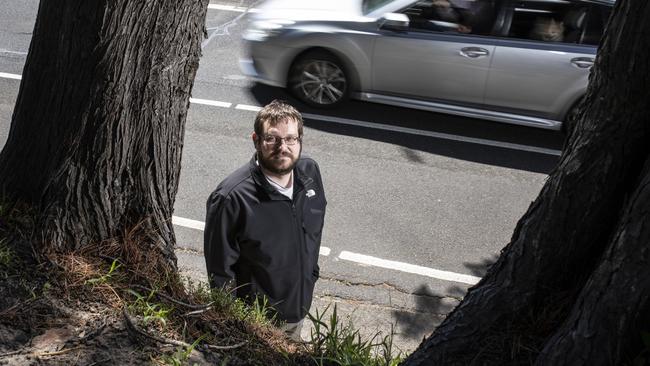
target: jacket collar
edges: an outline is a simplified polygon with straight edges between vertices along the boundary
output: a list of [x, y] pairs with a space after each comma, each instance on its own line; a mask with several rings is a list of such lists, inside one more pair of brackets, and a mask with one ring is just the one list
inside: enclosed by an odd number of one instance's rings
[[[278, 192], [267, 180], [263, 173], [261, 168], [257, 163], [257, 153], [254, 153], [252, 158], [249, 163], [249, 167], [251, 172], [251, 175], [256, 185], [262, 188], [272, 200], [287, 200], [288, 198]], [[294, 197], [299, 193], [303, 191], [306, 186], [310, 185], [313, 181], [313, 179], [305, 175], [300, 168], [296, 165], [293, 171]]]

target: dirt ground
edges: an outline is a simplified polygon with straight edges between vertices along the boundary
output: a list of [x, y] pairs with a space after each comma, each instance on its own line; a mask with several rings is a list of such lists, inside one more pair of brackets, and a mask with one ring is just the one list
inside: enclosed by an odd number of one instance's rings
[[[178, 315], [165, 322], [147, 321], [141, 310], [137, 315], [133, 309], [133, 289], [144, 289], [140, 284], [126, 283], [124, 278], [106, 279], [110, 272], [110, 261], [88, 261], [81, 257], [72, 255], [46, 263], [36, 263], [27, 245], [15, 245], [8, 247], [5, 239], [0, 251], [0, 365], [266, 365], [305, 364], [297, 345], [290, 342], [275, 328], [252, 325], [248, 322], [231, 319], [207, 307], [186, 303], [197, 299], [190, 296], [178, 301], [167, 295], [160, 295], [155, 299], [155, 303], [164, 304]], [[189, 344], [198, 339], [203, 340], [193, 346]]]

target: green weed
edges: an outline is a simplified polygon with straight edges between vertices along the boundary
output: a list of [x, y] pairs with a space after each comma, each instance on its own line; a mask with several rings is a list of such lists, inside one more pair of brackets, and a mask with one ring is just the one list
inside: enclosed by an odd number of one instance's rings
[[128, 292], [134, 296], [135, 296], [136, 300], [128, 306], [131, 313], [141, 315], [145, 324], [154, 321], [164, 326], [166, 325], [170, 314], [173, 310], [173, 307], [167, 307], [166, 305], [159, 303], [152, 303], [151, 300], [156, 292], [152, 290], [146, 297], [133, 290], [129, 289]]
[[393, 339], [394, 333], [392, 328], [390, 334], [382, 338], [379, 332], [369, 339], [363, 339], [358, 329], [355, 329], [351, 322], [344, 324], [338, 316], [336, 304], [329, 318], [329, 323], [323, 320], [325, 312], [329, 309], [329, 305], [321, 314], [317, 310], [315, 315], [307, 314], [314, 326], [309, 342], [312, 347], [313, 354], [312, 359], [318, 366], [331, 365], [381, 366], [397, 366], [401, 360], [401, 353], [393, 355]]
[[174, 354], [170, 356], [168, 355], [162, 357], [162, 361], [164, 365], [178, 366], [182, 366], [187, 364], [189, 360], [190, 356], [192, 352], [204, 337], [205, 336], [201, 336], [192, 343], [189, 347], [178, 346]]
[[5, 267], [9, 267], [11, 263], [15, 260], [14, 259], [13, 251], [7, 246], [6, 242], [6, 238], [2, 238], [1, 240], [0, 238], [0, 266]]
[[99, 277], [90, 279], [85, 281], [85, 284], [95, 285], [104, 284], [108, 282], [114, 274], [121, 266], [118, 262], [117, 259], [113, 260], [113, 261], [109, 270], [107, 273]]

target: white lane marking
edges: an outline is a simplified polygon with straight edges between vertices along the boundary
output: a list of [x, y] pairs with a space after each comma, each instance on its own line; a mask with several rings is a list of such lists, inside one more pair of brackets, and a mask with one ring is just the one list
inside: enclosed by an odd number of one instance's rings
[[0, 72], [0, 78], [4, 78], [11, 79], [21, 80], [22, 76], [17, 74], [13, 74]]
[[[362, 264], [416, 274], [443, 280], [463, 283], [472, 285], [477, 283], [480, 279], [479, 277], [439, 270], [407, 263], [388, 260], [347, 251], [342, 251], [337, 258]], [[172, 224], [202, 231], [205, 229], [205, 223], [200, 221], [193, 220], [176, 216], [172, 216]], [[332, 248], [321, 246], [319, 254], [325, 256], [329, 256]]]
[[190, 98], [190, 102], [192, 103], [206, 105], [214, 106], [218, 107], [229, 108], [232, 106], [232, 103], [218, 101], [208, 100], [204, 99]]
[[419, 130], [411, 128], [381, 124], [335, 117], [318, 115], [307, 113], [302, 113], [303, 117], [313, 119], [349, 125], [365, 127], [369, 128], [417, 135], [449, 140], [509, 149], [539, 153], [548, 155], [561, 156], [561, 150], [550, 149], [498, 141], [454, 135], [450, 134], [429, 131]]
[[337, 258], [363, 264], [410, 273], [448, 281], [458, 282], [473, 285], [475, 284], [481, 279], [478, 277], [446, 271], [443, 271], [417, 265], [402, 262], [387, 260], [375, 257], [350, 252], [346, 251], [342, 251]]
[[258, 9], [254, 8], [240, 7], [230, 5], [214, 4], [208, 4], [208, 9], [218, 10], [229, 11], [246, 13], [247, 12], [258, 12]]
[[5, 49], [0, 49], [0, 55], [1, 55], [18, 56], [22, 57], [27, 55], [27, 52], [18, 51], [14, 51]]
[[207, 9], [220, 10], [238, 12], [246, 12], [247, 8], [242, 7], [238, 7], [230, 5], [213, 4], [209, 4]]
[[[561, 150], [558, 150], [490, 140], [429, 131], [419, 130], [411, 128], [374, 123], [337, 117], [328, 116], [306, 113], [302, 113], [303, 117], [318, 120], [342, 124], [403, 133], [461, 142], [515, 150], [531, 152], [555, 156], [561, 156]], [[233, 103], [194, 98], [190, 98], [190, 103], [209, 105], [218, 107], [229, 108], [233, 105]], [[237, 104], [234, 109], [258, 112], [263, 107], [243, 104]], [[14, 79], [20, 79], [22, 75], [0, 73], [0, 77]]]
[[257, 112], [261, 110], [263, 108], [259, 106], [246, 105], [244, 104], [237, 104], [235, 107], [235, 109], [251, 111]]
[[200, 221], [194, 220], [189, 219], [176, 216], [172, 216], [172, 223], [175, 225], [181, 226], [198, 230], [203, 231], [205, 227], [205, 223]]
[[[172, 216], [172, 223], [175, 225], [184, 227], [198, 230], [203, 231], [205, 230], [205, 223], [201, 221], [194, 220], [176, 216]], [[319, 254], [325, 256], [329, 256], [331, 252], [331, 249], [327, 247], [321, 246]]]

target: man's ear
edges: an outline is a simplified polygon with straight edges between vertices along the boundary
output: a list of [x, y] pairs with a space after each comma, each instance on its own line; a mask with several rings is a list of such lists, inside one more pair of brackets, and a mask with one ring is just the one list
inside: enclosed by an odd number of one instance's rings
[[259, 138], [255, 132], [252, 132], [251, 137], [251, 138], [256, 149], [257, 149], [258, 145], [258, 142]]

